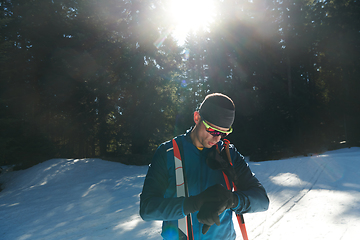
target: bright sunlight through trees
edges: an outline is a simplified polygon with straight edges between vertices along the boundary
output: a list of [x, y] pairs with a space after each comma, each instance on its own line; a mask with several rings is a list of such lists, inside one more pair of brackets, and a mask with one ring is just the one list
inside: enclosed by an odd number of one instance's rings
[[197, 31], [202, 29], [206, 29], [209, 25], [214, 20], [215, 14], [215, 8], [213, 0], [169, 0], [169, 5], [170, 15], [173, 19], [174, 25], [173, 36], [177, 39], [180, 44], [184, 43], [187, 35], [190, 31]]

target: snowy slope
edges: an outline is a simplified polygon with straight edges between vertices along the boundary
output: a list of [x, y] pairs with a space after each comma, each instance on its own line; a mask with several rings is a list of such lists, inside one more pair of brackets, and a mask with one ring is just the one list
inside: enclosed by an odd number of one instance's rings
[[53, 159], [19, 172], [13, 172], [11, 177], [0, 194], [0, 239], [6, 240], [49, 239], [80, 239], [84, 240], [91, 239], [156, 239], [160, 230], [156, 232], [147, 230], [156, 224], [143, 222], [138, 215], [139, 197], [147, 167], [128, 166], [117, 163], [105, 161], [98, 159]]
[[[5, 188], [0, 194], [0, 240], [36, 240], [71, 239], [75, 240], [106, 239], [160, 239], [161, 222], [143, 222], [139, 216], [139, 196], [148, 167], [131, 166], [95, 159], [52, 159], [26, 170], [0, 175], [0, 182], [4, 183]], [[310, 157], [294, 158], [285, 160], [254, 163], [250, 162], [250, 166], [267, 190], [271, 202], [269, 210], [264, 213], [246, 214], [245, 218], [249, 239], [301, 239], [352, 240], [359, 239], [360, 225], [360, 147], [333, 151]], [[242, 239], [239, 233], [237, 239]]]
[[270, 208], [266, 213], [246, 214], [246, 222], [251, 239], [304, 239], [353, 240], [360, 239], [360, 148], [352, 148], [327, 152], [320, 155], [276, 161], [256, 163], [250, 163], [251, 167], [263, 184], [268, 192], [271, 203]]

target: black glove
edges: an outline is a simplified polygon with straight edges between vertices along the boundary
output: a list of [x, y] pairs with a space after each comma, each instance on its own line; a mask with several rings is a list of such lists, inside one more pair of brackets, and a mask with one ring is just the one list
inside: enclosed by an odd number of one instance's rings
[[204, 191], [197, 195], [185, 198], [184, 205], [184, 212], [186, 215], [200, 210], [200, 209], [205, 202], [217, 202], [222, 201], [223, 188], [224, 188], [221, 184], [217, 184], [208, 188]]
[[235, 183], [235, 185], [238, 185], [238, 178], [235, 172], [235, 169], [231, 165], [226, 154], [226, 150], [223, 150], [219, 153], [216, 148], [216, 146], [212, 147], [207, 155], [206, 162], [209, 167], [215, 170], [220, 170], [224, 172], [228, 177], [229, 179]]
[[219, 201], [205, 202], [201, 207], [199, 212], [197, 216], [199, 222], [204, 224], [202, 231], [204, 235], [214, 223], [219, 226], [220, 225], [220, 221], [219, 216], [221, 213], [227, 209], [236, 207], [238, 204], [238, 198], [236, 194], [228, 190], [224, 187], [220, 185], [222, 189], [218, 191], [220, 195], [221, 193], [221, 198]]

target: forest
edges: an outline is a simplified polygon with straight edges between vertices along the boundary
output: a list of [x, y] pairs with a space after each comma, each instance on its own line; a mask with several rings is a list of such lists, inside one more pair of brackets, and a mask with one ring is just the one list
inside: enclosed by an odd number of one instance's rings
[[101, 158], [137, 165], [148, 164], [159, 144], [193, 127], [193, 113], [208, 93], [222, 92], [233, 99], [236, 107], [236, 117], [233, 127], [234, 131], [228, 138], [242, 154], [254, 162], [322, 152], [343, 147], [360, 146], [360, 1], [353, 0], [214, 0], [216, 15], [209, 27], [188, 32], [184, 45], [179, 43], [171, 33], [174, 23], [168, 10], [167, 0], [0, 0], [0, 165], [14, 165], [25, 168], [52, 158]]

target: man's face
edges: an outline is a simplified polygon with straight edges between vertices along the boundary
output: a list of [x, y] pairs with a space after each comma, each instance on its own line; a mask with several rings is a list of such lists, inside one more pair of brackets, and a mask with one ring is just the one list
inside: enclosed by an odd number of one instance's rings
[[[220, 135], [216, 136], [211, 135], [210, 133], [206, 131], [206, 128], [201, 119], [197, 124], [197, 129], [196, 140], [198, 141], [197, 146], [198, 148], [201, 145], [206, 148], [210, 148], [220, 141], [221, 137]], [[208, 122], [206, 123], [210, 125], [210, 126], [220, 130], [226, 131], [229, 129], [219, 127], [215, 125]]]

